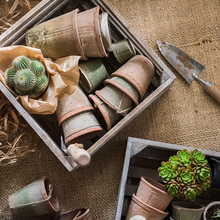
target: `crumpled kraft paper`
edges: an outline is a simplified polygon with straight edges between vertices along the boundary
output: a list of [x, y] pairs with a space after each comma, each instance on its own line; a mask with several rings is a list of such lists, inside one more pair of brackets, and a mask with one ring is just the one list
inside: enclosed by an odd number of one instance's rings
[[7, 68], [12, 67], [12, 61], [18, 56], [23, 55], [27, 57], [36, 59], [40, 61], [44, 64], [46, 69], [49, 76], [49, 83], [48, 87], [42, 96], [34, 99], [27, 96], [19, 96], [8, 87], [11, 92], [20, 100], [23, 106], [28, 112], [30, 114], [51, 114], [55, 112], [57, 107], [58, 102], [58, 98], [66, 94], [70, 94], [75, 91], [75, 89], [78, 84], [79, 80], [79, 76], [78, 63], [80, 56], [70, 56], [58, 59], [53, 62], [49, 59], [44, 58], [40, 50], [35, 48], [24, 46], [10, 46], [6, 47], [0, 48], [0, 80], [7, 86], [4, 78], [4, 74]]

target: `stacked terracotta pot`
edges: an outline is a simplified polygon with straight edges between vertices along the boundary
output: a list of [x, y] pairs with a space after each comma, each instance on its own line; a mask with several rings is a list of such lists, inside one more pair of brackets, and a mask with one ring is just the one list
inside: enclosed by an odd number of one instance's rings
[[93, 113], [93, 107], [89, 101], [87, 97], [79, 86], [78, 86], [75, 91], [71, 94], [59, 100], [58, 106], [56, 112], [59, 124], [59, 125], [63, 125], [62, 126], [65, 142], [67, 146], [71, 144], [84, 142], [98, 135], [103, 130]]
[[121, 116], [125, 116], [129, 110], [134, 106], [132, 105], [138, 105], [140, 100], [143, 98], [155, 72], [155, 68], [151, 61], [147, 58], [141, 55], [136, 55], [128, 61], [117, 70], [111, 74], [111, 78], [104, 81], [105, 86], [101, 90], [96, 90], [94, 95], [89, 95], [90, 99], [93, 101], [94, 105], [97, 109], [102, 118], [106, 128], [109, 130], [112, 126]]
[[130, 220], [133, 217], [137, 215], [143, 216], [144, 218], [152, 220], [161, 220], [165, 218], [168, 214], [169, 213], [165, 211], [167, 207], [174, 197], [172, 196], [166, 191], [165, 186], [154, 180], [146, 177], [141, 177], [141, 178], [136, 195], [134, 194], [133, 193], [132, 198], [126, 218], [126, 220]]
[[33, 47], [41, 49], [44, 56], [54, 59], [68, 56], [72, 55], [76, 55], [81, 56], [81, 59], [85, 60], [89, 57], [108, 57], [107, 51], [112, 51], [111, 45], [111, 41], [110, 32], [108, 21], [108, 13], [100, 13], [100, 7], [98, 6], [89, 10], [79, 13], [79, 9], [76, 9], [70, 12], [47, 21], [40, 24], [27, 31], [25, 36], [27, 45]]

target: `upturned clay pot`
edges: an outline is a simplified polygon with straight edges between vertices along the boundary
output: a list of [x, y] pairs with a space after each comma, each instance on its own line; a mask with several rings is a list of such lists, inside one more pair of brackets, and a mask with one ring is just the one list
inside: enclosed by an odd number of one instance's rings
[[121, 116], [121, 115], [116, 113], [116, 111], [111, 108], [95, 95], [90, 94], [89, 97], [93, 102], [94, 103], [94, 107], [98, 109], [99, 110], [99, 114], [101, 117], [102, 121], [104, 121], [103, 125], [104, 124], [107, 130], [110, 130], [113, 124], [115, 124], [116, 120], [117, 122]]
[[57, 17], [42, 23], [34, 27], [27, 31], [25, 37], [27, 46], [29, 46], [41, 49], [42, 52], [45, 57], [53, 58], [54, 59], [71, 55], [78, 55], [84, 58], [83, 48], [80, 41], [78, 30], [77, 17], [78, 9], [73, 11]]
[[91, 59], [89, 60], [84, 62], [80, 62], [79, 64], [80, 76], [80, 84], [84, 90], [88, 93], [90, 93], [94, 91], [108, 76], [107, 70], [106, 69], [104, 65], [100, 59]]
[[84, 52], [86, 57], [107, 57], [108, 55], [105, 50], [101, 36], [101, 32], [100, 28], [99, 17], [100, 7], [98, 6], [96, 7], [85, 11], [78, 14], [78, 21], [77, 19], [78, 25], [79, 35], [83, 49]]
[[141, 201], [153, 207], [163, 211], [165, 210], [174, 197], [167, 192], [165, 186], [162, 184], [150, 178], [145, 177], [141, 177], [141, 178], [136, 195]]
[[127, 62], [121, 67], [112, 74], [112, 76], [117, 76], [123, 78], [133, 85], [137, 90], [139, 93], [141, 99], [142, 99], [153, 77], [155, 73], [155, 68], [152, 62], [147, 58], [141, 55], [136, 55]]
[[84, 142], [91, 139], [96, 136], [99, 135], [102, 130], [102, 128], [94, 115], [92, 111], [86, 111], [73, 116], [69, 118], [62, 122], [62, 127], [64, 135], [65, 140], [65, 144], [68, 146], [70, 144], [79, 143]]
[[109, 84], [113, 85], [122, 91], [131, 98], [133, 102], [137, 105], [139, 104], [138, 99], [139, 101], [139, 94], [135, 87], [132, 85], [124, 79], [119, 77], [115, 77], [117, 76], [113, 77], [104, 81], [105, 84]]
[[172, 202], [172, 218], [175, 220], [200, 220], [202, 216], [202, 214], [205, 208], [204, 206], [198, 203], [195, 203], [187, 201], [176, 201]]
[[220, 210], [220, 201], [214, 201], [210, 203], [205, 207], [203, 214], [203, 220], [209, 220], [216, 219], [216, 220], [220, 218], [212, 218], [217, 215], [217, 211]]
[[105, 49], [106, 51], [111, 52], [112, 50], [112, 44], [110, 26], [108, 17], [108, 13], [106, 12], [104, 12], [99, 15], [100, 24], [101, 34], [101, 35]]
[[132, 101], [130, 97], [126, 95], [126, 94], [116, 87], [112, 85], [108, 84], [110, 85], [107, 85], [100, 90], [97, 90], [95, 93], [98, 97], [110, 107], [116, 111], [117, 113], [122, 115], [125, 116], [132, 106]]
[[112, 50], [115, 57], [118, 62], [122, 64], [129, 60], [131, 58], [136, 55], [136, 53], [135, 49], [133, 45], [129, 39], [124, 39], [118, 42], [112, 44]]
[[214, 158], [210, 158], [211, 162], [210, 166], [211, 165], [212, 166], [211, 171], [212, 169], [212, 187], [220, 188], [220, 160], [218, 160]]
[[91, 110], [93, 110], [93, 108], [90, 102], [87, 97], [79, 86], [77, 86], [75, 91], [71, 94], [67, 96], [66, 96], [58, 101], [58, 105], [57, 108], [56, 113], [58, 120], [59, 125], [64, 121], [69, 118], [79, 113]]
[[55, 213], [59, 211], [59, 203], [52, 186], [48, 178], [44, 177], [26, 186], [25, 187], [9, 196], [9, 206], [15, 218], [16, 217], [31, 217], [43, 215], [48, 214]]
[[161, 220], [165, 218], [168, 214], [168, 212], [164, 212], [153, 207], [145, 203], [140, 200], [133, 194], [132, 198], [128, 211], [126, 218], [126, 220], [130, 220], [133, 217], [137, 215], [140, 215], [146, 218], [146, 219], [155, 220]]
[[81, 208], [82, 209], [78, 209], [71, 211], [65, 212], [60, 214], [60, 216], [56, 217], [55, 220], [92, 220], [91, 213], [90, 215], [90, 211], [89, 209]]

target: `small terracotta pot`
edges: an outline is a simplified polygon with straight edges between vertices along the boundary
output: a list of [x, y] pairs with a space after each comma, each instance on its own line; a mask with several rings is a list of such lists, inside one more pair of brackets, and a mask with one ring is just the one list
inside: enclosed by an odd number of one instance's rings
[[98, 109], [100, 113], [102, 121], [104, 121], [105, 127], [108, 129], [106, 130], [110, 130], [112, 126], [121, 116], [121, 115], [116, 113], [116, 111], [111, 108], [95, 95], [90, 94], [89, 97], [93, 102], [94, 103], [94, 107]]
[[172, 202], [172, 218], [175, 220], [200, 220], [202, 216], [202, 214], [205, 208], [204, 206], [198, 203], [191, 202], [187, 201], [176, 201]]
[[112, 47], [113, 53], [118, 62], [122, 64], [129, 60], [131, 58], [136, 55], [136, 53], [135, 49], [133, 45], [129, 39], [124, 39], [116, 43], [112, 44]]
[[84, 142], [91, 139], [96, 136], [99, 135], [102, 130], [102, 128], [94, 115], [92, 111], [86, 111], [73, 116], [65, 120], [62, 124], [63, 134], [64, 132], [65, 143], [67, 146], [71, 144]]
[[26, 186], [25, 187], [9, 196], [9, 206], [11, 210], [11, 211], [15, 217], [31, 217], [43, 215], [48, 214], [55, 213], [59, 211], [59, 203], [52, 186], [48, 178], [44, 177]]
[[55, 220], [92, 220], [91, 213], [90, 215], [90, 211], [89, 209], [81, 208], [82, 209], [78, 209], [71, 211], [65, 212], [60, 214], [60, 216], [56, 217]]
[[87, 97], [79, 86], [77, 86], [75, 91], [71, 94], [59, 100], [57, 108], [56, 113], [58, 120], [59, 125], [64, 121], [69, 118], [79, 113], [84, 112], [89, 110], [93, 110], [93, 108], [90, 102]]
[[80, 62], [79, 64], [80, 76], [80, 84], [84, 90], [88, 93], [90, 93], [94, 91], [108, 76], [107, 70], [106, 69], [104, 65], [100, 59], [91, 59], [89, 60], [84, 62]]
[[105, 84], [109, 84], [113, 85], [122, 91], [131, 98], [133, 102], [137, 105], [139, 104], [138, 99], [139, 101], [139, 94], [135, 87], [132, 85], [124, 79], [119, 77], [115, 77], [117, 76], [113, 77], [104, 81]]
[[102, 13], [99, 16], [100, 23], [101, 35], [105, 49], [106, 51], [111, 52], [112, 50], [112, 45], [111, 34], [109, 21], [108, 17], [108, 13], [106, 12]]
[[77, 17], [78, 9], [75, 10], [42, 23], [34, 27], [27, 31], [25, 37], [27, 46], [29, 46], [41, 49], [44, 56], [54, 59], [71, 55], [78, 55], [84, 57], [83, 48], [80, 41], [78, 30]]
[[116, 111], [117, 113], [123, 115], [121, 116], [125, 116], [127, 113], [132, 107], [132, 101], [130, 97], [126, 95], [126, 94], [116, 87], [112, 85], [108, 84], [110, 85], [107, 85], [100, 90], [97, 90], [95, 93], [98, 97], [110, 107]]
[[107, 57], [108, 55], [105, 50], [101, 36], [101, 32], [100, 28], [99, 17], [100, 7], [98, 6], [96, 7], [85, 11], [78, 14], [78, 18], [77, 23], [78, 21], [78, 27], [79, 35], [84, 52], [86, 57]]
[[212, 218], [212, 216], [216, 215], [216, 213], [220, 208], [220, 201], [214, 201], [210, 203], [205, 207], [203, 214], [203, 220], [204, 220], [219, 219], [217, 218]]
[[167, 192], [165, 186], [162, 184], [150, 178], [145, 177], [141, 177], [141, 178], [136, 195], [142, 202], [146, 203], [151, 206], [163, 211], [165, 210], [174, 197]]
[[133, 85], [138, 91], [141, 99], [142, 99], [155, 73], [155, 68], [152, 62], [147, 58], [141, 55], [136, 55], [127, 62], [121, 67], [112, 74], [112, 76], [117, 76], [123, 78]]
[[133, 194], [131, 202], [129, 208], [126, 218], [126, 220], [130, 220], [133, 217], [137, 215], [140, 215], [146, 218], [146, 219], [155, 220], [161, 220], [165, 218], [168, 214], [168, 212], [164, 212], [153, 207], [145, 203], [140, 200]]

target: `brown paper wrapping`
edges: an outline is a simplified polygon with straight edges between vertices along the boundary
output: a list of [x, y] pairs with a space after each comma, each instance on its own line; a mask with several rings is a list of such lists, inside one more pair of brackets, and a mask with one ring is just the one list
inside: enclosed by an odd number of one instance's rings
[[[28, 112], [30, 114], [50, 114], [54, 113], [57, 107], [58, 98], [65, 94], [70, 94], [75, 91], [75, 89], [78, 84], [79, 80], [79, 76], [78, 63], [80, 56], [70, 56], [58, 59], [53, 62], [49, 59], [44, 58], [40, 50], [35, 48], [24, 46], [11, 46], [7, 47], [0, 48], [0, 80], [6, 85], [4, 78], [4, 74], [7, 68], [11, 67], [13, 59], [17, 57], [22, 55], [39, 60], [44, 64], [46, 69], [49, 76], [49, 83], [48, 87], [41, 97], [34, 99], [27, 96], [18, 96], [16, 99], [20, 99], [23, 106]], [[17, 96], [11, 89], [10, 91], [16, 96]]]

